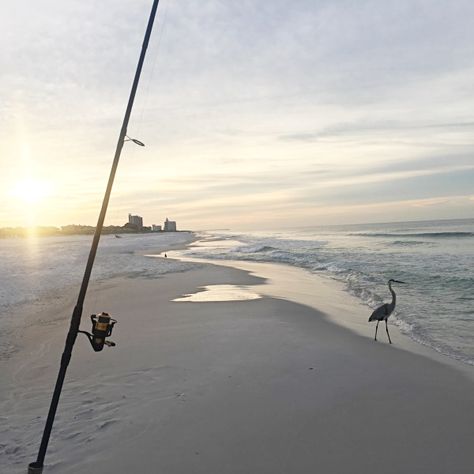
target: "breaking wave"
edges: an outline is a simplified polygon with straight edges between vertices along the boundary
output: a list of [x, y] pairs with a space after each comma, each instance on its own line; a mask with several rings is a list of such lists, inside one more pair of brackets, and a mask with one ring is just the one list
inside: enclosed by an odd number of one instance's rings
[[267, 245], [241, 245], [243, 246], [236, 247], [234, 250], [235, 252], [240, 253], [250, 254], [251, 253], [261, 253], [270, 252], [278, 249], [275, 249], [277, 248]]
[[433, 244], [434, 243], [424, 241], [408, 240], [397, 240], [390, 243], [394, 246], [406, 247], [422, 245], [425, 246], [432, 246]]
[[474, 232], [432, 232], [410, 233], [381, 233], [375, 232], [373, 233], [354, 233], [348, 234], [352, 236], [367, 237], [395, 237], [418, 238], [465, 238], [474, 237]]

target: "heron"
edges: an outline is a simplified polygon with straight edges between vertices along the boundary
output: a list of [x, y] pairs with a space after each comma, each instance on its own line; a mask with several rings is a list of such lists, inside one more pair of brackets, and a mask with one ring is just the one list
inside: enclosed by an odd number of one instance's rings
[[390, 344], [392, 344], [389, 333], [388, 329], [388, 325], [387, 321], [394, 309], [396, 304], [396, 294], [392, 287], [392, 283], [399, 283], [404, 284], [406, 283], [398, 280], [390, 279], [388, 282], [389, 291], [390, 291], [392, 295], [392, 299], [391, 303], [386, 303], [374, 310], [368, 321], [377, 321], [375, 332], [375, 336], [374, 340], [377, 341], [377, 333], [379, 322], [384, 320], [386, 325], [386, 330], [388, 338]]

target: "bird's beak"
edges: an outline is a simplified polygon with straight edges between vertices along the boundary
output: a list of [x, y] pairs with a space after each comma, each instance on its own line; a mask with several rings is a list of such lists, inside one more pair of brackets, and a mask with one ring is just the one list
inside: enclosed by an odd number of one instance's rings
[[405, 282], [396, 280], [392, 280], [396, 283], [407, 284]]

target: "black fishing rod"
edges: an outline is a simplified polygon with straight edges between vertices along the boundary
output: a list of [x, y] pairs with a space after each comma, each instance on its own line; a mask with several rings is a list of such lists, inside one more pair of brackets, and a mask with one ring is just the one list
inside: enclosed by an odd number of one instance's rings
[[106, 313], [91, 316], [93, 326], [91, 335], [84, 331], [79, 331], [84, 302], [104, 222], [116, 172], [124, 142], [130, 140], [139, 145], [143, 146], [143, 142], [127, 137], [127, 129], [143, 65], [158, 6], [159, 0], [154, 0], [148, 22], [136, 71], [116, 148], [115, 154], [92, 243], [77, 301], [73, 311], [63, 353], [61, 358], [60, 367], [49, 410], [36, 462], [29, 463], [28, 474], [39, 474], [43, 472], [44, 461], [56, 412], [64, 380], [78, 332], [84, 332], [89, 339], [94, 350], [101, 351], [104, 345], [115, 345], [110, 341], [105, 340], [110, 335], [115, 321]]

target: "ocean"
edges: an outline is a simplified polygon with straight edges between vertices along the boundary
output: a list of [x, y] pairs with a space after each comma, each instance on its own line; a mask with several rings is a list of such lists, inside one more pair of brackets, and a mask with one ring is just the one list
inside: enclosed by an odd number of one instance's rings
[[237, 232], [227, 231], [207, 232], [200, 235], [207, 245], [192, 248], [186, 252], [190, 256], [209, 259], [225, 259], [283, 263], [303, 268], [343, 282], [346, 291], [355, 296], [368, 306], [367, 316], [371, 313], [370, 309], [391, 300], [386, 281], [392, 278], [404, 281], [406, 285], [393, 285], [397, 295], [397, 307], [390, 319], [407, 335], [419, 343], [429, 346], [439, 352], [469, 364], [474, 364], [474, 219], [414, 222], [405, 222], [359, 225], [312, 227], [266, 232]]

